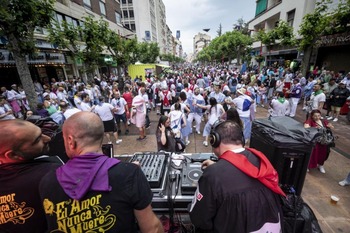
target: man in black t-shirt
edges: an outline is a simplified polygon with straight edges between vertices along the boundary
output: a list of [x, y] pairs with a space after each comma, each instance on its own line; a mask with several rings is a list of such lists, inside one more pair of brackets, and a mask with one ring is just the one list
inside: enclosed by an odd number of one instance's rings
[[45, 217], [38, 190], [39, 183], [42, 177], [50, 171], [53, 171], [63, 163], [56, 157], [39, 156], [48, 152], [48, 145], [50, 138], [42, 133], [40, 128], [29, 122], [21, 120], [8, 120], [0, 122], [0, 201], [0, 232], [13, 233], [18, 233], [22, 232], [31, 233], [38, 233], [45, 232], [47, 228]]
[[63, 134], [66, 152], [70, 160], [55, 172], [51, 172], [44, 177], [40, 184], [40, 194], [47, 219], [49, 232], [137, 232], [135, 221], [137, 221], [141, 232], [164, 232], [161, 223], [151, 209], [152, 193], [146, 178], [141, 169], [137, 165], [120, 161], [103, 155], [101, 147], [104, 132], [102, 120], [95, 114], [88, 112], [82, 112], [72, 115], [63, 125]]

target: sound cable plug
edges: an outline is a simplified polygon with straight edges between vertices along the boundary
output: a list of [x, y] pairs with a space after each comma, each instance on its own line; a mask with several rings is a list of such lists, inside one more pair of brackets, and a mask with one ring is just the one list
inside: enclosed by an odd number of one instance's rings
[[169, 179], [172, 183], [173, 182], [175, 181], [177, 177], [176, 176], [176, 171], [170, 171], [169, 175]]

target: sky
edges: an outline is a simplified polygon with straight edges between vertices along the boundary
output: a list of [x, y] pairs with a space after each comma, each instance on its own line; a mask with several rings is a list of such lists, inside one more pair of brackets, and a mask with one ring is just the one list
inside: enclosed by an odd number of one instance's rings
[[173, 36], [176, 36], [176, 31], [180, 29], [181, 35], [180, 40], [182, 43], [183, 51], [188, 54], [193, 52], [193, 37], [200, 32], [207, 33], [202, 30], [210, 27], [210, 31], [207, 34], [211, 35], [211, 39], [217, 38], [217, 31], [221, 22], [222, 28], [222, 33], [233, 30], [233, 24], [236, 24], [238, 19], [243, 18], [244, 21], [247, 22], [254, 18], [256, 4], [256, 0], [163, 0], [166, 10], [166, 22], [172, 32]]

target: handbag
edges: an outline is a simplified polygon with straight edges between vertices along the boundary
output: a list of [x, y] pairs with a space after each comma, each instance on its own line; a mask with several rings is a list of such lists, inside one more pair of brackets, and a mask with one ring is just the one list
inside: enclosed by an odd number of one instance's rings
[[186, 146], [184, 142], [181, 138], [176, 138], [175, 136], [174, 140], [175, 138], [175, 152], [184, 152], [184, 151], [186, 148]]
[[331, 129], [328, 127], [324, 126], [323, 121], [322, 123], [322, 127], [318, 129], [319, 133], [319, 137], [316, 138], [316, 142], [322, 145], [327, 145], [331, 147], [335, 147], [335, 138], [333, 134]]

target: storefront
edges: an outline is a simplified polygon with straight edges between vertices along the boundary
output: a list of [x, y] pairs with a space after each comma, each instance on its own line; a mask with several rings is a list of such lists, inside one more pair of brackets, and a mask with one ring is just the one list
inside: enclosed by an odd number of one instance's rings
[[316, 65], [320, 67], [337, 72], [342, 72], [342, 73], [350, 71], [350, 32], [346, 32], [348, 33], [336, 34], [322, 37], [316, 44], [319, 46], [317, 54]]
[[[54, 78], [57, 80], [61, 79], [65, 79], [64, 67], [66, 63], [64, 53], [57, 51], [41, 51], [34, 54], [28, 55], [26, 57], [30, 72], [33, 80], [36, 79], [44, 82], [49, 79]], [[8, 86], [14, 83], [20, 83], [20, 79], [18, 75], [14, 58], [12, 53], [4, 49], [0, 49], [0, 82], [1, 86]]]

